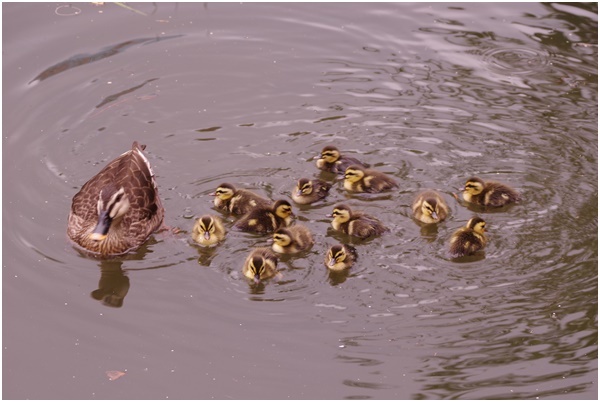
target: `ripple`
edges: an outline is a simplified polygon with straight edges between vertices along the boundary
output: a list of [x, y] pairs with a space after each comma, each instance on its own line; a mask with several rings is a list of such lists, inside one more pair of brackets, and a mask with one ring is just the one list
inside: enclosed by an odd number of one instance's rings
[[526, 48], [500, 48], [498, 49], [489, 49], [483, 53], [483, 63], [489, 69], [494, 72], [507, 75], [529, 75], [544, 70], [550, 62], [550, 56], [547, 52]]

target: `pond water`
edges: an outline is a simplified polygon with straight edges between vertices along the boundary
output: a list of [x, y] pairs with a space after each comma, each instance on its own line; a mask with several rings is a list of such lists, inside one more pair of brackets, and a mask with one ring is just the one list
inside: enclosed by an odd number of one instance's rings
[[[128, 3], [132, 10], [116, 4], [66, 3], [4, 3], [3, 14], [3, 397], [7, 399], [457, 399], [597, 399], [598, 191], [597, 4], [484, 3], [265, 4], [253, 3]], [[228, 234], [224, 243], [208, 252], [189, 243], [194, 217], [214, 212], [210, 193], [225, 181], [272, 198], [289, 199], [295, 180], [305, 177], [333, 178], [317, 171], [313, 157], [329, 143], [395, 177], [401, 188], [378, 196], [349, 195], [337, 181], [326, 201], [312, 206], [293, 206], [298, 220], [310, 228], [317, 242], [308, 253], [280, 258], [281, 277], [253, 287], [241, 274], [242, 261], [253, 247], [267, 245], [266, 237], [232, 230], [233, 219], [225, 217]], [[146, 145], [166, 211], [165, 224], [182, 229], [181, 234], [157, 233], [139, 250], [123, 258], [100, 260], [80, 254], [66, 239], [66, 225], [72, 196], [104, 165], [130, 148], [134, 139]], [[367, 242], [354, 242], [359, 260], [349, 272], [333, 276], [322, 266], [326, 246], [346, 239], [332, 232], [327, 214], [341, 201], [383, 219], [392, 231]], [[465, 207], [451, 196], [472, 175], [509, 183], [523, 193], [523, 202], [495, 212]], [[480, 257], [457, 261], [448, 258], [448, 237], [476, 213], [488, 222], [489, 245]], [[409, 208], [416, 192], [427, 187], [441, 191], [452, 209], [448, 220], [431, 228], [412, 221]]]

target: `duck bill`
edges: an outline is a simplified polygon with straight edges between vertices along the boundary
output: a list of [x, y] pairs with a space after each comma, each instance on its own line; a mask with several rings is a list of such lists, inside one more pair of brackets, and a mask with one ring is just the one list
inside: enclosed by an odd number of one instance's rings
[[438, 215], [434, 210], [431, 214], [431, 215], [433, 219], [438, 220]]
[[103, 211], [99, 217], [98, 223], [90, 235], [89, 234], [90, 239], [97, 241], [102, 241], [107, 237], [112, 221], [107, 211]]
[[328, 263], [328, 266], [331, 267], [335, 266], [336, 263], [336, 259], [335, 258], [331, 258]]
[[295, 193], [297, 197], [298, 195], [298, 197], [302, 195], [302, 190], [299, 190]]
[[260, 275], [258, 274], [256, 274], [253, 279], [254, 283], [256, 284], [260, 283]]
[[210, 240], [210, 232], [206, 231], [205, 231], [203, 236], [205, 240], [208, 240], [206, 241]]

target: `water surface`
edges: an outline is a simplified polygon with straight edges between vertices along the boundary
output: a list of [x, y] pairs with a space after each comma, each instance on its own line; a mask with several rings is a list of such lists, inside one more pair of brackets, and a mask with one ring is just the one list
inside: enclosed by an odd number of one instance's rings
[[[597, 296], [598, 234], [597, 4], [585, 4], [388, 4], [197, 4], [131, 3], [138, 13], [113, 4], [3, 4], [3, 397], [10, 399], [308, 399], [478, 399], [597, 399]], [[334, 145], [396, 178], [401, 189], [374, 198], [349, 194], [337, 182], [327, 200], [314, 206], [294, 206], [298, 221], [311, 228], [317, 241], [308, 253], [280, 259], [282, 278], [251, 287], [241, 274], [242, 261], [253, 247], [266, 245], [266, 237], [229, 230], [225, 243], [207, 252], [188, 241], [194, 217], [213, 212], [210, 194], [221, 182], [230, 182], [269, 197], [289, 199], [294, 182], [301, 177], [333, 178], [316, 170], [313, 158], [326, 144]], [[78, 253], [65, 238], [71, 198], [103, 166], [129, 148], [134, 140], [146, 144], [166, 210], [165, 224], [183, 229], [181, 235], [157, 234], [136, 252], [121, 259], [97, 260]], [[322, 264], [326, 246], [345, 239], [331, 231], [327, 215], [341, 201], [383, 219], [392, 231], [379, 238], [357, 243], [358, 263], [346, 274], [329, 274]], [[524, 202], [495, 212], [464, 207], [451, 196], [472, 174], [509, 183], [523, 193]], [[483, 255], [458, 262], [448, 258], [448, 237], [476, 213], [488, 221], [489, 244]], [[451, 208], [450, 218], [435, 227], [421, 227], [410, 218], [410, 205], [417, 191], [431, 187], [443, 193]], [[110, 370], [126, 373], [112, 382], [106, 374]]]

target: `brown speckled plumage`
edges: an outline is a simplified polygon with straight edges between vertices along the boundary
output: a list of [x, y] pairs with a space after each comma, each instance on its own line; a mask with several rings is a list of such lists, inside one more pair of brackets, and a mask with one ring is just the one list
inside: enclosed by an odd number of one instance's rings
[[[152, 170], [148, 161], [142, 152], [146, 146], [134, 142], [131, 149], [112, 161], [97, 174], [89, 180], [73, 198], [68, 224], [67, 232], [70, 239], [88, 251], [105, 256], [122, 254], [135, 249], [142, 245], [152, 233], [158, 229], [163, 222], [164, 212]], [[113, 219], [105, 238], [101, 240], [95, 240], [89, 237], [99, 223], [99, 204], [106, 208], [109, 201], [121, 188], [124, 192], [123, 198], [127, 199], [129, 205], [124, 215]]]

